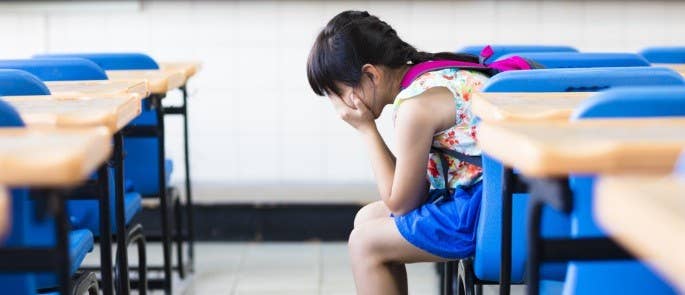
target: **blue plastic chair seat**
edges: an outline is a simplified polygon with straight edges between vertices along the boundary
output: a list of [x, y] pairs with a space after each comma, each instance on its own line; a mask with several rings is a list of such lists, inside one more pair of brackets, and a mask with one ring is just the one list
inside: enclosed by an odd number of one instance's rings
[[[88, 230], [74, 230], [69, 233], [69, 252], [71, 264], [70, 270], [71, 274], [74, 274], [82, 263], [88, 253], [92, 251], [94, 243], [93, 238], [93, 234]], [[38, 288], [50, 288], [58, 285], [58, 281], [56, 275], [51, 273], [41, 273], [36, 275], [36, 280]]]
[[[96, 200], [72, 200], [67, 203], [70, 216], [70, 222], [72, 227], [80, 229], [88, 229], [96, 236], [100, 236], [99, 215], [99, 202]], [[124, 196], [124, 207], [125, 223], [128, 225], [136, 214], [142, 210], [142, 199], [140, 194], [135, 192], [127, 192]], [[110, 203], [110, 220], [112, 233], [116, 231], [115, 206], [113, 197]]]
[[568, 271], [564, 288], [564, 294], [592, 295], [597, 294], [624, 294], [628, 295], [633, 294], [637, 295], [646, 294], [677, 294], [675, 290], [660, 279], [643, 264], [639, 262], [629, 261], [617, 261], [609, 262], [604, 261], [600, 262], [570, 262]]

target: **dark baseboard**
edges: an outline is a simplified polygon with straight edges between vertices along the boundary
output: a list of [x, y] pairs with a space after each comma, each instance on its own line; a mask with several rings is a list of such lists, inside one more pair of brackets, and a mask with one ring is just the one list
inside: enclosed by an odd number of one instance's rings
[[[305, 241], [309, 240], [330, 241], [346, 241], [352, 229], [355, 214], [362, 206], [358, 204], [275, 204], [271, 205], [231, 204], [196, 204], [194, 210], [196, 240], [201, 241]], [[144, 208], [141, 218], [147, 237], [158, 236], [161, 231], [159, 212], [156, 208]]]

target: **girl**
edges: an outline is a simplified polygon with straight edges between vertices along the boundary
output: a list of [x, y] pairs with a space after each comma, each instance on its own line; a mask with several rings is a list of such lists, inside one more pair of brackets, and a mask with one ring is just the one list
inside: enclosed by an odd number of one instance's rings
[[[444, 153], [430, 153], [432, 148], [449, 149], [466, 155], [477, 156], [481, 153], [476, 144], [476, 119], [470, 111], [470, 96], [482, 87], [488, 79], [487, 75], [477, 71], [452, 68], [428, 72], [411, 81], [404, 76], [412, 65], [431, 60], [454, 60], [478, 63], [478, 57], [462, 54], [421, 52], [399, 38], [395, 30], [377, 17], [361, 11], [345, 11], [334, 17], [318, 35], [308, 58], [307, 73], [310, 85], [317, 95], [327, 96], [342, 119], [356, 129], [367, 144], [381, 200], [365, 206], [357, 214], [349, 241], [349, 247], [356, 287], [359, 294], [407, 294], [406, 263], [423, 262], [440, 262], [469, 256], [474, 252], [476, 228], [481, 196], [481, 168]], [[396, 156], [390, 151], [377, 130], [375, 122], [387, 104], [393, 104], [395, 111], [395, 124], [397, 143]]]

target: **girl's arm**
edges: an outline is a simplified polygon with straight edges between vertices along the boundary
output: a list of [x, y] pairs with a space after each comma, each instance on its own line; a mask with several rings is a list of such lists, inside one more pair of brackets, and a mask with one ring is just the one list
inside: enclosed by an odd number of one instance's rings
[[339, 97], [331, 96], [332, 101], [341, 118], [358, 130], [362, 134], [369, 148], [372, 165], [381, 197], [388, 208], [396, 215], [403, 215], [417, 207], [424, 201], [428, 188], [428, 184], [425, 177], [429, 151], [434, 133], [444, 127], [445, 123], [440, 118], [454, 118], [454, 112], [453, 107], [444, 108], [445, 99], [450, 107], [452, 101], [451, 94], [447, 89], [429, 89], [418, 97], [404, 102], [401, 110], [398, 114], [396, 123], [397, 143], [397, 160], [392, 154], [378, 132], [372, 114], [358, 98], [352, 98], [356, 109], [350, 108]]

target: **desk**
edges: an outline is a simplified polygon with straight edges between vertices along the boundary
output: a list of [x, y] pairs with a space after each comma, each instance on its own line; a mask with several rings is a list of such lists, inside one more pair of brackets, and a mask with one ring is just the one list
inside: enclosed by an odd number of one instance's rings
[[185, 77], [185, 81], [186, 81], [193, 76], [200, 70], [202, 66], [200, 62], [192, 62], [159, 62], [160, 70], [165, 71], [178, 71], [182, 73]]
[[685, 146], [685, 119], [621, 119], [619, 120], [585, 120], [573, 122], [550, 121], [543, 124], [532, 122], [483, 122], [479, 128], [479, 144], [483, 151], [502, 161], [507, 166], [514, 167], [529, 176], [541, 177], [554, 176], [563, 176], [573, 173], [601, 174], [633, 171], [666, 172], [671, 171], [679, 155]]
[[140, 79], [139, 80], [132, 79], [128, 80], [114, 80], [92, 81], [71, 81], [49, 82], [45, 83], [54, 97], [71, 98], [85, 95], [90, 96], [96, 95], [101, 96], [105, 96], [126, 94], [130, 94], [134, 95], [140, 99], [147, 97], [150, 93], [148, 83], [146, 80]]
[[574, 109], [582, 102], [594, 94], [594, 92], [555, 92], [553, 93], [477, 93], [473, 95], [472, 106], [473, 113], [485, 121], [500, 121], [504, 120], [517, 121], [546, 120], [568, 120]]
[[75, 185], [88, 178], [93, 171], [108, 159], [112, 151], [111, 142], [111, 133], [105, 128], [81, 128], [59, 129], [47, 128], [0, 128], [0, 184], [11, 186], [45, 186], [66, 187]]
[[183, 72], [176, 70], [117, 70], [113, 71], [106, 71], [106, 73], [111, 80], [146, 80], [148, 83], [149, 89], [152, 94], [165, 94], [170, 91], [178, 88], [184, 85], [186, 80], [186, 77]]
[[594, 211], [599, 223], [607, 230], [609, 234], [630, 251], [654, 267], [682, 292], [685, 292], [685, 255], [681, 254], [685, 246], [685, 179], [674, 176], [620, 176], [602, 177], [597, 185]]
[[90, 96], [73, 97], [69, 98], [48, 96], [18, 96], [2, 98], [16, 109], [26, 124], [30, 126], [45, 125], [65, 127], [106, 126], [112, 134], [120, 130], [141, 113], [141, 98], [123, 95], [106, 97]]

